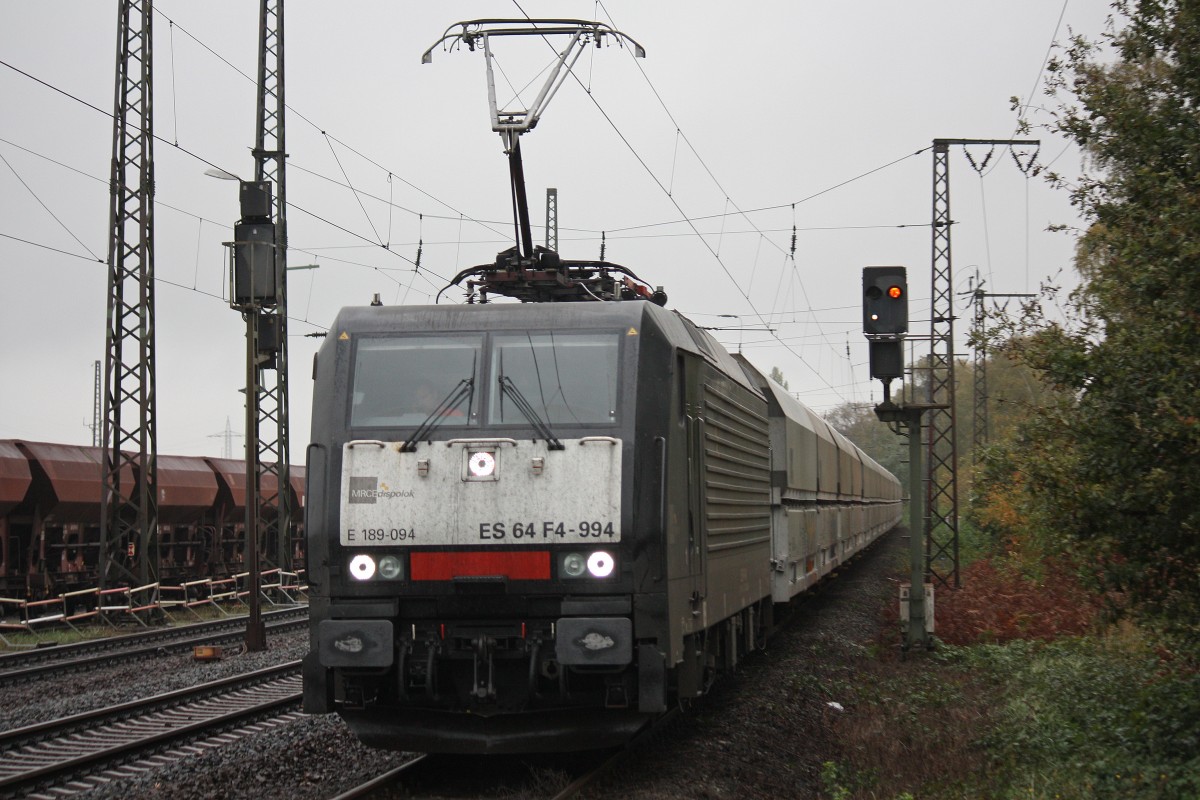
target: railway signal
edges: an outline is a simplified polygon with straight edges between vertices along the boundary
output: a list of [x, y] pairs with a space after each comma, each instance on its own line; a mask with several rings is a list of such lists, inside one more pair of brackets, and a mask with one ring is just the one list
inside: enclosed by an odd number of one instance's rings
[[906, 268], [900, 267], [865, 267], [863, 271], [863, 296], [864, 332], [869, 336], [903, 337], [908, 331], [908, 302]]
[[879, 266], [863, 268], [863, 330], [869, 341], [870, 376], [884, 381], [886, 399], [890, 380], [904, 377], [902, 339], [906, 336], [908, 327], [908, 301], [906, 269], [900, 266]]
[[[908, 301], [906, 268], [901, 266], [875, 266], [863, 268], [863, 329], [869, 344], [870, 375], [883, 382], [884, 400], [874, 409], [877, 416], [897, 433], [906, 432], [909, 449], [909, 519], [911, 583], [901, 589], [902, 620], [905, 624], [904, 650], [931, 646], [929, 635], [933, 629], [932, 589], [926, 582], [923, 537], [916, 533], [922, 529], [926, 501], [921, 472], [923, 442], [922, 417], [925, 412], [943, 407], [926, 404], [892, 402], [890, 386], [892, 380], [904, 377], [903, 341], [908, 331]], [[909, 587], [925, 587], [914, 590]]]

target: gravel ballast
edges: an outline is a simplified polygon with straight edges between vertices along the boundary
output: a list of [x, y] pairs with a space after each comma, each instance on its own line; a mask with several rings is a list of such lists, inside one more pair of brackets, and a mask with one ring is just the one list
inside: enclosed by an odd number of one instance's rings
[[[830, 728], [833, 717], [842, 713], [831, 702], [827, 687], [855, 679], [855, 666], [880, 638], [881, 609], [894, 600], [907, 539], [896, 529], [795, 609], [794, 618], [759, 652], [746, 657], [735, 673], [718, 681], [710, 693], [640, 747], [613, 774], [584, 792], [586, 797], [643, 800], [710, 798], [818, 798], [821, 765], [836, 748]], [[291, 722], [208, 749], [172, 765], [117, 780], [86, 795], [101, 798], [242, 798], [257, 800], [315, 800], [332, 797], [406, 760], [403, 754], [372, 750], [359, 744], [336, 715], [301, 716]], [[265, 653], [238, 653], [213, 663], [196, 662], [188, 653], [75, 675], [56, 681], [39, 681], [7, 687], [0, 713], [0, 728], [16, 727], [301, 658], [307, 649], [307, 633], [273, 636]]]

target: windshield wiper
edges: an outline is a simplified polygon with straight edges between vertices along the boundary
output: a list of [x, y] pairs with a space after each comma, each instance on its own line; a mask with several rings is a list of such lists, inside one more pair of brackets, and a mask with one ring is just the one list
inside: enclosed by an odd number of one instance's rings
[[506, 394], [510, 396], [518, 409], [541, 437], [546, 440], [550, 450], [564, 450], [565, 446], [561, 442], [553, 433], [547, 423], [543, 421], [531, 405], [509, 377], [502, 374], [499, 378], [499, 385], [501, 396]]
[[468, 400], [467, 419], [469, 420], [471, 407], [470, 400], [473, 396], [474, 375], [470, 378], [463, 379], [444, 397], [410, 437], [404, 441], [401, 447], [401, 452], [411, 452], [415, 450], [417, 442], [424, 439], [449, 418], [450, 414], [462, 403], [464, 399]]

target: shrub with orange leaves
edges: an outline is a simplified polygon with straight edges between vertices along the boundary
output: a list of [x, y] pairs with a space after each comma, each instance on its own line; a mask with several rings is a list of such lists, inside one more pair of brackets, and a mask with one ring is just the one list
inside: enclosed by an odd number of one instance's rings
[[1040, 577], [1033, 577], [1024, 573], [1012, 562], [995, 558], [981, 559], [962, 569], [962, 589], [939, 591], [935, 603], [937, 635], [943, 642], [962, 645], [980, 642], [1002, 642], [1017, 639], [1052, 639], [1062, 636], [1080, 635], [1092, 629], [1104, 608], [1103, 597], [1085, 589], [1072, 564], [1060, 557], [1050, 557], [1043, 562]]

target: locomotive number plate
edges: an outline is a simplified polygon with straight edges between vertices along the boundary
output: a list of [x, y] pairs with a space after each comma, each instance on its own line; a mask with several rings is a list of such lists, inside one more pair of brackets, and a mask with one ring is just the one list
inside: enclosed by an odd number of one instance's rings
[[479, 540], [484, 541], [505, 539], [515, 542], [532, 541], [545, 542], [568, 541], [582, 541], [590, 539], [613, 540], [617, 535], [613, 522], [598, 520], [584, 520], [579, 522], [545, 521], [484, 522], [479, 524]]

